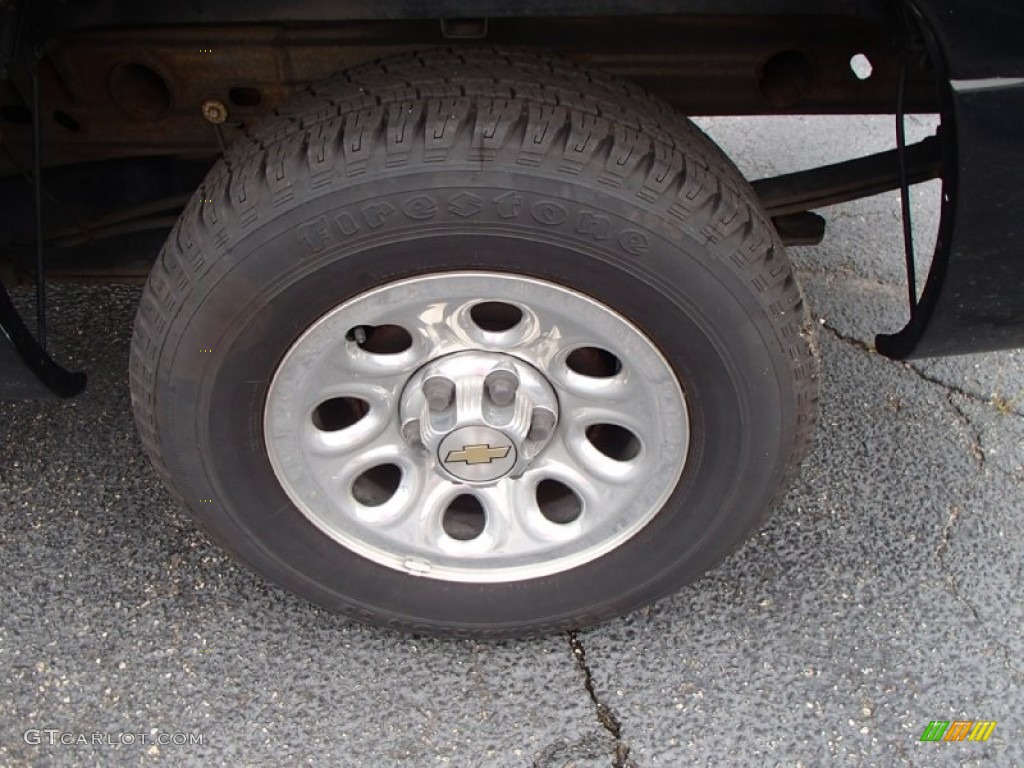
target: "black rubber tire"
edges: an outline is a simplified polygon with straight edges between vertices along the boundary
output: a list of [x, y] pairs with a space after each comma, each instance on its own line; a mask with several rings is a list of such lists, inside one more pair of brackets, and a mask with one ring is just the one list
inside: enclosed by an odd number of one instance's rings
[[[758, 527], [807, 447], [815, 415], [816, 365], [799, 290], [778, 238], [747, 183], [717, 147], [687, 120], [641, 90], [559, 61], [516, 52], [473, 49], [404, 56], [357, 67], [311, 90], [233, 145], [193, 197], [158, 258], [142, 297], [131, 352], [131, 388], [138, 429], [160, 475], [214, 539], [264, 576], [328, 608], [366, 621], [421, 632], [479, 636], [517, 635], [580, 627], [635, 609], [700, 576]], [[670, 500], [646, 527], [615, 550], [583, 566], [551, 576], [512, 583], [469, 584], [414, 577], [367, 561], [322, 534], [292, 505], [276, 480], [266, 454], [261, 420], [268, 383], [284, 353], [309, 324], [350, 297], [398, 278], [453, 269], [491, 270], [535, 276], [582, 291], [626, 316], [652, 339], [675, 370], [686, 393], [692, 432], [686, 466]]]

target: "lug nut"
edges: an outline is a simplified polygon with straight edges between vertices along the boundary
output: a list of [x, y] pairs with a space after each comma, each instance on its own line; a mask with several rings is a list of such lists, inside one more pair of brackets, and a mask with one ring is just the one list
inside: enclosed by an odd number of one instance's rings
[[532, 419], [528, 435], [528, 439], [540, 442], [549, 438], [555, 426], [555, 415], [549, 410], [545, 408], [534, 408], [532, 415]]
[[430, 410], [435, 411], [441, 411], [448, 407], [454, 397], [455, 391], [455, 384], [450, 380], [442, 376], [432, 376], [423, 383], [422, 390]]
[[419, 419], [412, 419], [402, 424], [401, 433], [405, 440], [412, 445], [420, 445], [422, 442]]
[[497, 369], [488, 374], [484, 382], [487, 393], [492, 402], [499, 406], [505, 406], [512, 403], [519, 385], [518, 376], [512, 371], [505, 369]]

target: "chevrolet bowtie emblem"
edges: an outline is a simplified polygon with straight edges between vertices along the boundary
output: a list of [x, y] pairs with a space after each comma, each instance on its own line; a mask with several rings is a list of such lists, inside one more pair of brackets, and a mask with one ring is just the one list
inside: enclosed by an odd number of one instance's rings
[[463, 462], [469, 465], [488, 464], [494, 460], [506, 458], [512, 446], [499, 446], [493, 447], [488, 444], [474, 444], [465, 446], [459, 450], [450, 451], [443, 462], [448, 463]]

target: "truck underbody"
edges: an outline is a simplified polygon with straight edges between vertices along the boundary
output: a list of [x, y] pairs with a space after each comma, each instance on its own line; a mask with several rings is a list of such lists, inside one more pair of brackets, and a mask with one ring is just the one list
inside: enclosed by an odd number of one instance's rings
[[[949, 208], [929, 284], [905, 333], [880, 339], [880, 350], [893, 356], [952, 353], [1020, 345], [1023, 331], [997, 288], [1019, 277], [1021, 258], [994, 258], [991, 243], [993, 207], [978, 198], [1011, 195], [998, 177], [1018, 146], [993, 146], [1006, 132], [1007, 116], [1021, 106], [1021, 57], [998, 41], [1008, 38], [1020, 12], [1009, 9], [976, 14], [959, 2], [922, 2], [912, 9], [887, 2], [693, 2], [562, 2], [540, 4], [436, 2], [413, 11], [402, 3], [207, 3], [188, 6], [110, 2], [79, 10], [55, 3], [3, 4], [0, 13], [0, 202], [9, 215], [0, 220], [1, 264], [7, 282], [35, 278], [32, 180], [37, 127], [47, 235], [43, 244], [50, 277], [140, 278], [190, 193], [217, 156], [259, 119], [324, 78], [359, 62], [429, 47], [489, 45], [547, 51], [630, 80], [689, 115], [942, 113], [942, 137], [917, 148], [904, 165], [904, 184], [943, 176]], [[824, 223], [803, 211], [901, 185], [899, 152], [757, 185], [785, 240], [796, 244], [819, 241]], [[940, 294], [957, 292], [935, 317], [940, 327], [928, 335]], [[966, 259], [973, 276], [944, 277]], [[949, 193], [983, 179], [968, 197]], [[986, 256], [970, 256], [984, 239]], [[995, 43], [980, 50], [979, 36]]]

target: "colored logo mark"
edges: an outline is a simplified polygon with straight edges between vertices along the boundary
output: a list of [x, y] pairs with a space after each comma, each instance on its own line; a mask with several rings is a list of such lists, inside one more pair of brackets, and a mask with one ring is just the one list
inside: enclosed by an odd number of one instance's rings
[[930, 721], [921, 736], [920, 741], [987, 741], [992, 733], [997, 723], [996, 721]]
[[445, 463], [464, 462], [469, 465], [489, 463], [496, 459], [502, 459], [506, 457], [511, 449], [511, 446], [492, 446], [488, 444], [475, 444], [466, 446], [457, 451], [450, 451], [445, 459]]

